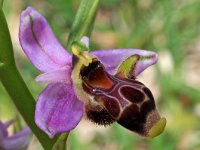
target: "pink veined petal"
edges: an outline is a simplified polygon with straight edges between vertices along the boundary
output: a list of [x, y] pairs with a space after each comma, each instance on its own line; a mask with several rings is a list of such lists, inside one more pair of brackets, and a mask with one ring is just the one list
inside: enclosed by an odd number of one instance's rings
[[73, 89], [72, 84], [58, 83], [53, 83], [48, 85], [46, 89], [40, 94], [36, 107], [35, 117], [35, 121], [39, 128], [40, 128], [48, 134], [50, 138], [52, 138], [58, 133], [66, 132], [71, 130], [75, 128], [80, 121], [82, 117], [83, 113], [83, 103], [77, 99]]
[[140, 55], [141, 57], [138, 63], [137, 64], [135, 71], [135, 75], [137, 76], [138, 75], [144, 70], [150, 66], [156, 63], [157, 63], [157, 57], [158, 59], [157, 53], [151, 51], [136, 49], [115, 49], [111, 50], [102, 50], [92, 51], [91, 53], [93, 54], [102, 62], [106, 69], [110, 74], [114, 74], [116, 71], [118, 67], [122, 62], [124, 60], [130, 56], [136, 54]]
[[70, 62], [71, 62], [71, 57], [69, 53], [62, 47], [56, 38], [50, 27], [48, 23], [43, 16], [34, 9], [31, 7], [29, 7], [21, 13], [20, 23], [19, 36], [20, 43], [22, 47], [22, 48], [27, 56], [37, 69], [38, 68], [40, 71], [45, 72], [50, 70], [54, 70], [65, 65]]
[[44, 73], [36, 77], [36, 81], [39, 82], [46, 82], [51, 83], [49, 82], [53, 83], [60, 82], [71, 83], [71, 70], [72, 72], [71, 66], [68, 65], [62, 68], [59, 68], [59, 69]]

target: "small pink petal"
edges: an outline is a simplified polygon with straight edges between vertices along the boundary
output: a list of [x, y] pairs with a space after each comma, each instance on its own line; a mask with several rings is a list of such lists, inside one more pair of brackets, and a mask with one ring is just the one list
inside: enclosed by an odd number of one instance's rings
[[68, 65], [64, 67], [59, 69], [44, 73], [36, 77], [36, 81], [39, 82], [44, 82], [53, 83], [60, 82], [71, 83], [71, 66]]

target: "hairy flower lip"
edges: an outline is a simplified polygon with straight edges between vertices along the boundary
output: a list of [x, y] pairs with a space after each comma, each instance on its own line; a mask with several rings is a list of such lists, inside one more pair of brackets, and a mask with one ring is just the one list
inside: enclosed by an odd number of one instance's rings
[[[21, 13], [19, 34], [19, 38], [21, 46], [24, 52], [30, 60], [33, 65], [39, 70], [44, 73], [35, 79], [40, 82], [48, 82], [49, 84], [43, 91], [40, 95], [37, 102], [35, 114], [35, 121], [39, 128], [40, 128], [49, 135], [50, 138], [53, 138], [56, 134], [60, 133], [67, 132], [75, 128], [80, 121], [83, 115], [84, 108], [83, 103], [76, 97], [81, 97], [81, 95], [75, 94], [74, 90], [77, 85], [73, 85], [71, 76], [73, 67], [72, 60], [72, 55], [67, 52], [58, 41], [55, 36], [48, 23], [44, 17], [32, 7], [29, 7]], [[115, 74], [118, 67], [125, 59], [132, 55], [139, 55], [140, 59], [138, 60], [137, 65], [134, 72], [135, 76], [139, 75], [143, 70], [157, 62], [157, 53], [145, 50], [133, 49], [113, 49], [111, 50], [96, 50], [89, 53], [93, 55], [105, 66], [106, 71], [110, 74]], [[89, 39], [86, 37], [82, 37], [81, 41], [87, 48], [89, 45]], [[65, 86], [65, 90], [61, 89]]]

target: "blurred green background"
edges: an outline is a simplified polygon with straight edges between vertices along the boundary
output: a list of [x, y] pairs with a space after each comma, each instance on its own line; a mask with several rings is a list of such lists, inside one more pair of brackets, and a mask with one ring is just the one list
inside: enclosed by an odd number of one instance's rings
[[[91, 49], [136, 48], [156, 51], [159, 55], [159, 59], [158, 64], [146, 70], [138, 79], [147, 85], [151, 90], [155, 98], [159, 112], [163, 116], [167, 118], [167, 125], [163, 134], [153, 139], [144, 139], [117, 124], [111, 126], [106, 128], [95, 125], [84, 119], [73, 132], [69, 135], [69, 144], [68, 146], [70, 150], [144, 150], [200, 150], [200, 51], [200, 0], [100, 0], [100, 7], [98, 11], [96, 22], [93, 33], [91, 37]], [[39, 73], [31, 64], [22, 52], [18, 39], [19, 19], [20, 12], [28, 6], [33, 6], [47, 18], [57, 37], [64, 46], [66, 45], [68, 34], [77, 10], [80, 0], [11, 0], [5, 0], [4, 7], [12, 38], [15, 54], [16, 62], [21, 73], [30, 90], [36, 99], [39, 94], [46, 85], [37, 83], [33, 80]], [[15, 117], [17, 119], [21, 118], [0, 82], [0, 119], [5, 121]]]

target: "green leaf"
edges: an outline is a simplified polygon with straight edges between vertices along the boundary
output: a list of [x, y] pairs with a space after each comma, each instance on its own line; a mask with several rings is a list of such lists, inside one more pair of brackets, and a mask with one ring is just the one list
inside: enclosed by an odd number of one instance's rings
[[140, 56], [138, 55], [133, 55], [129, 57], [122, 62], [118, 68], [117, 73], [117, 74], [121, 74], [122, 73], [125, 77], [130, 78], [135, 78], [135, 74], [134, 72], [136, 65], [140, 58]]
[[96, 15], [97, 10], [99, 2], [99, 0], [82, 0], [77, 13], [73, 24], [71, 30], [68, 41], [67, 45], [67, 49], [71, 52], [71, 46], [74, 41], [80, 41], [80, 40], [83, 36], [87, 36], [90, 37], [94, 24], [94, 22]]

